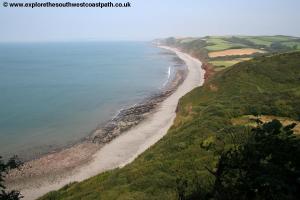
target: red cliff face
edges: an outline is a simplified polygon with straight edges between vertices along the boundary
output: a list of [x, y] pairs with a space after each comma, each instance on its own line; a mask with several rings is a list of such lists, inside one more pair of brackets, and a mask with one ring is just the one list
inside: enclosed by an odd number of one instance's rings
[[208, 63], [204, 63], [203, 62], [202, 67], [205, 71], [205, 74], [204, 77], [206, 81], [208, 79], [215, 73], [213, 65]]

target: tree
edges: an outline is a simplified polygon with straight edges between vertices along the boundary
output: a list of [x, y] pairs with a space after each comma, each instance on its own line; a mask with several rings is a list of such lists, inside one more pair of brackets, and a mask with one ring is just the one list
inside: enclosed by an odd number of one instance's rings
[[13, 191], [8, 191], [4, 190], [7, 188], [4, 185], [4, 180], [5, 176], [10, 169], [18, 168], [22, 163], [18, 158], [17, 156], [14, 156], [11, 158], [6, 162], [3, 161], [1, 155], [0, 158], [0, 196], [0, 200], [18, 200], [24, 197], [18, 192], [20, 191], [11, 190]]
[[187, 184], [187, 180], [182, 178], [177, 177], [176, 180], [176, 189], [178, 197], [178, 200], [186, 200], [186, 194]]
[[272, 122], [261, 124], [251, 130], [251, 133], [243, 144], [237, 144], [228, 150], [221, 153], [216, 171], [211, 172], [215, 177], [215, 181], [212, 193], [213, 199], [231, 200], [240, 199], [300, 199], [300, 144], [299, 139], [293, 133], [294, 124], [289, 125], [284, 127], [278, 120], [273, 120]]
[[299, 49], [298, 48], [298, 45], [294, 45], [293, 48], [295, 50]]

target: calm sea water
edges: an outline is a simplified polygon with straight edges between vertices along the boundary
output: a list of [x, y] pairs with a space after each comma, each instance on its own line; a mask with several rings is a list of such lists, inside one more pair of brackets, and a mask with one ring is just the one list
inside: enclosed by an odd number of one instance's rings
[[72, 143], [86, 136], [100, 124], [104, 123], [111, 118], [123, 107], [129, 106], [140, 101], [151, 94], [159, 91], [168, 78], [169, 68], [173, 64], [172, 55], [160, 54], [163, 50], [153, 47], [150, 43], [136, 42], [88, 42], [86, 43], [46, 43], [0, 44], [0, 155], [6, 156], [16, 154], [34, 156], [49, 150]]

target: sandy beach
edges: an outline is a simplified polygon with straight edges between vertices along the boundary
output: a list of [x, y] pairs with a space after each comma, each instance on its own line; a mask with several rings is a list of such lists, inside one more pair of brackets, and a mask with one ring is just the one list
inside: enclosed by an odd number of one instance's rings
[[[131, 162], [139, 155], [163, 137], [171, 126], [176, 116], [176, 109], [179, 99], [194, 88], [200, 86], [204, 83], [204, 76], [205, 72], [202, 68], [202, 63], [198, 60], [186, 54], [174, 49], [167, 47], [161, 47], [169, 50], [177, 54], [178, 57], [184, 61], [187, 66], [188, 70], [187, 76], [181, 85], [169, 96], [162, 102], [158, 106], [154, 111], [147, 115], [147, 116], [143, 121], [106, 144], [100, 144], [84, 143], [79, 145], [82, 149], [82, 151], [76, 153], [85, 153], [84, 149], [88, 149], [90, 153], [93, 152], [92, 158], [88, 161], [83, 161], [84, 164], [79, 166], [63, 176], [53, 176], [42, 179], [34, 179], [29, 183], [23, 182], [19, 184], [14, 184], [10, 185], [10, 188], [20, 190], [25, 197], [24, 199], [35, 199], [49, 191], [56, 190], [71, 182], [77, 181], [81, 181], [95, 175], [108, 170], [123, 166]], [[72, 161], [72, 155], [81, 148], [76, 148], [66, 151], [64, 157]], [[45, 157], [45, 165], [47, 165], [47, 160], [51, 160], [51, 154], [49, 158]], [[50, 163], [54, 166], [55, 166], [55, 163]]]

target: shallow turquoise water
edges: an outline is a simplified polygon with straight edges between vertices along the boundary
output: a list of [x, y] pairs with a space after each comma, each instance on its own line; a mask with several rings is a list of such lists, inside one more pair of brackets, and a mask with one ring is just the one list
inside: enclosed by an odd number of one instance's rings
[[28, 43], [0, 44], [0, 154], [5, 156], [15, 154], [31, 156], [74, 142], [86, 136], [100, 124], [104, 123], [117, 113], [119, 109], [137, 103], [154, 92], [158, 92], [167, 79], [169, 67], [173, 65], [173, 56], [161, 54], [162, 50], [155, 47], [148, 43], [140, 42], [87, 42], [85, 43]]

